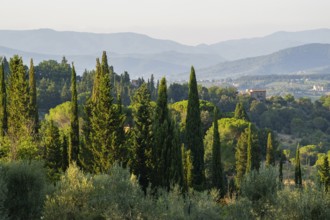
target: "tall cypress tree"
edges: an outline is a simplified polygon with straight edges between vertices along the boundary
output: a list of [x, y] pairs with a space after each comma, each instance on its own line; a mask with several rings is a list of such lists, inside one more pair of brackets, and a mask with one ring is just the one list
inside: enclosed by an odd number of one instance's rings
[[34, 68], [33, 59], [30, 60], [29, 79], [29, 107], [31, 120], [32, 122], [33, 131], [36, 135], [38, 133], [38, 129], [39, 125], [38, 124], [39, 118], [38, 114], [37, 101], [36, 82], [35, 77], [35, 73]]
[[255, 155], [253, 155], [253, 148], [252, 150], [253, 145], [252, 140], [252, 136], [251, 123], [249, 123], [248, 133], [247, 138], [247, 158], [246, 173], [247, 173], [251, 172], [252, 168], [252, 162], [254, 158]]
[[58, 127], [57, 127], [53, 121], [49, 121], [51, 122], [45, 122], [42, 127], [41, 129], [42, 135], [42, 143], [45, 149], [44, 148], [44, 153], [45, 165], [50, 169], [49, 172], [49, 177], [54, 180], [55, 176], [53, 175], [59, 174], [62, 169], [63, 165], [62, 160], [62, 153], [60, 136]]
[[71, 160], [77, 162], [75, 163], [79, 164], [78, 158], [79, 152], [79, 128], [78, 107], [77, 95], [76, 82], [76, 74], [74, 65], [72, 62], [71, 86], [71, 103], [70, 124], [70, 141], [69, 145], [71, 156]]
[[244, 129], [246, 130], [242, 133], [241, 134], [237, 142], [235, 155], [236, 163], [236, 183], [239, 188], [241, 181], [243, 177], [246, 172], [247, 160], [247, 147], [248, 133], [248, 129]]
[[152, 111], [150, 101], [151, 101], [149, 92], [146, 84], [143, 84], [134, 94], [132, 106], [133, 106], [133, 119], [134, 123], [133, 134], [133, 149], [132, 156], [133, 154], [132, 170], [135, 175], [138, 176], [138, 180], [145, 193], [152, 176], [151, 170], [152, 168], [151, 164], [152, 142]]
[[194, 188], [198, 189], [202, 189], [203, 187], [205, 177], [204, 176], [204, 156], [203, 137], [201, 127], [201, 122], [199, 105], [199, 101], [197, 85], [196, 77], [194, 68], [191, 66], [191, 71], [189, 84], [188, 105], [187, 109], [186, 126], [186, 148], [191, 150], [192, 158], [193, 162], [192, 179], [192, 183]]
[[220, 136], [218, 128], [218, 117], [217, 119], [218, 114], [217, 107], [215, 107], [214, 110], [213, 134], [212, 153], [212, 186], [220, 190], [221, 194], [224, 195], [224, 188], [223, 175], [223, 171], [221, 159], [221, 147]]
[[280, 151], [280, 155], [279, 168], [279, 180], [281, 184], [283, 181], [283, 160], [284, 160], [283, 158], [284, 156], [282, 151]]
[[249, 118], [246, 112], [242, 103], [240, 102], [238, 103], [237, 103], [234, 114], [234, 118], [238, 119], [242, 119], [248, 121], [249, 121]]
[[23, 63], [22, 58], [16, 55], [10, 59], [10, 74], [8, 80], [8, 126], [8, 133], [12, 140], [17, 140], [21, 137], [25, 137], [30, 136], [32, 130], [29, 130], [30, 112], [28, 107], [29, 105], [29, 95], [27, 77], [25, 69]]
[[299, 143], [296, 150], [295, 165], [295, 182], [296, 186], [300, 187], [302, 184], [301, 168], [300, 157], [300, 151], [299, 147], [300, 149]]
[[153, 161], [154, 171], [153, 186], [162, 186], [169, 190], [172, 183], [177, 183], [182, 184], [183, 176], [182, 159], [178, 133], [177, 128], [175, 122], [171, 118], [168, 108], [167, 103], [167, 94], [166, 79], [162, 78], [159, 88], [158, 92], [158, 96], [154, 119], [153, 128], [154, 139], [153, 150]]
[[97, 58], [96, 61], [96, 67], [94, 76], [92, 92], [91, 96], [86, 102], [84, 106], [84, 113], [83, 118], [84, 122], [82, 128], [83, 134], [83, 138], [80, 151], [79, 154], [79, 158], [80, 164], [84, 170], [88, 171], [89, 172], [94, 172], [93, 157], [93, 151], [91, 138], [92, 124], [91, 125], [92, 111], [95, 103], [96, 103], [98, 95], [99, 84], [101, 73], [101, 66], [99, 58]]
[[107, 58], [106, 52], [103, 52], [101, 66], [96, 68], [96, 78], [98, 75], [98, 79], [94, 82], [93, 89], [93, 94], [95, 94], [94, 100], [92, 100], [90, 122], [91, 126], [90, 133], [91, 149], [93, 157], [93, 172], [99, 173], [103, 173], [108, 171], [113, 163], [115, 162], [117, 153], [114, 151], [118, 150], [116, 145], [117, 141], [117, 133], [116, 133], [118, 126], [118, 109], [113, 103], [113, 97], [111, 96], [111, 92], [110, 73]]
[[4, 137], [7, 132], [8, 125], [7, 110], [7, 103], [6, 98], [7, 100], [6, 92], [5, 77], [4, 66], [3, 61], [0, 66], [0, 137]]
[[274, 166], [275, 164], [274, 151], [272, 139], [272, 135], [270, 131], [268, 134], [267, 144], [266, 159], [266, 166], [270, 166], [270, 165]]
[[324, 189], [327, 194], [330, 183], [330, 169], [329, 164], [328, 157], [327, 155], [323, 158], [323, 162], [319, 168], [318, 173], [319, 171], [320, 179], [321, 183], [324, 185]]

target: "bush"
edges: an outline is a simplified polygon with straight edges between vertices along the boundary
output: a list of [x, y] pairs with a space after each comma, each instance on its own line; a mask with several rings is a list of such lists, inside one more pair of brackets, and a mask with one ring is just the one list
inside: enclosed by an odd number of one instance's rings
[[3, 216], [7, 215], [9, 219], [35, 219], [40, 218], [40, 214], [41, 215], [45, 197], [46, 182], [45, 171], [42, 163], [33, 161], [31, 162], [22, 161], [18, 162], [12, 162], [1, 166], [0, 193], [4, 195], [0, 201], [0, 211]]
[[85, 219], [90, 217], [93, 213], [89, 212], [88, 202], [90, 199], [90, 192], [94, 189], [92, 181], [90, 177], [84, 175], [75, 164], [70, 165], [65, 174], [62, 176], [60, 181], [56, 187], [55, 191], [52, 195], [48, 195], [45, 203], [44, 218], [57, 220], [58, 219]]
[[279, 219], [324, 219], [328, 219], [330, 215], [330, 204], [329, 199], [326, 194], [314, 188], [310, 187], [306, 187], [305, 189], [297, 189], [293, 190], [287, 189], [283, 190], [278, 193], [278, 200], [276, 208], [276, 217]]
[[241, 195], [246, 198], [252, 202], [253, 211], [255, 215], [262, 218], [267, 216], [272, 214], [269, 211], [276, 202], [277, 190], [278, 186], [277, 182], [278, 174], [276, 167], [271, 167], [267, 168], [263, 166], [259, 171], [254, 170], [245, 176], [241, 184]]

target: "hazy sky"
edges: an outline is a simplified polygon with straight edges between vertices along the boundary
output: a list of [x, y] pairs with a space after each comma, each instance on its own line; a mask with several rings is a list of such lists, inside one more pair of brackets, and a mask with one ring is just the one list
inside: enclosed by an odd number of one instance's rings
[[266, 35], [279, 30], [294, 31], [322, 28], [330, 28], [330, 0], [324, 0], [28, 0], [0, 0], [1, 6], [0, 21], [0, 29], [26, 29], [49, 28], [60, 30], [68, 30], [109, 33], [118, 32], [133, 32], [142, 33], [157, 38], [174, 40], [182, 43], [194, 45], [201, 43], [213, 43], [229, 39], [250, 37]]

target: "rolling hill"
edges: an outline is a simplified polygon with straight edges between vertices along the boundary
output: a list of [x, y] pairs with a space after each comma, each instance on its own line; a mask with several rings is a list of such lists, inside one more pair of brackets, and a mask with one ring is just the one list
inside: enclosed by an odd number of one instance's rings
[[199, 79], [218, 79], [230, 77], [233, 78], [246, 75], [294, 74], [298, 74], [304, 72], [309, 73], [313, 72], [316, 73], [325, 69], [330, 66], [330, 44], [309, 44], [301, 46], [285, 49], [268, 55], [256, 57], [221, 63], [209, 68], [199, 70]]

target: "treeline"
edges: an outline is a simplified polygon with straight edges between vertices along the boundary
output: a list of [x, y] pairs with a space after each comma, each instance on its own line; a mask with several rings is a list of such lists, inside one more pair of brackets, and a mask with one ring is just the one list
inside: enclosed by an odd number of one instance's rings
[[[10, 59], [8, 76], [3, 61], [0, 70], [0, 84], [1, 166], [0, 191], [5, 199], [0, 200], [0, 209], [5, 217], [11, 219], [32, 219], [43, 215], [46, 219], [103, 218], [148, 218], [158, 215], [165, 219], [171, 219], [177, 214], [183, 218], [217, 218], [220, 214], [228, 218], [239, 215], [236, 211], [245, 204], [247, 208], [243, 212], [246, 218], [270, 216], [275, 215], [284, 207], [276, 205], [283, 192], [283, 164], [287, 157], [278, 147], [278, 141], [275, 133], [261, 122], [251, 109], [253, 105], [266, 105], [260, 117], [269, 110], [274, 109], [277, 102], [263, 103], [238, 94], [235, 88], [223, 88], [213, 87], [208, 89], [197, 85], [195, 70], [191, 68], [189, 83], [185, 85], [173, 84], [168, 87], [165, 77], [155, 84], [153, 77], [146, 82], [142, 79], [131, 82], [128, 73], [117, 75], [109, 65], [107, 56], [104, 51], [101, 60], [97, 59], [95, 70], [84, 73], [81, 79], [77, 79], [74, 64], [68, 65], [64, 58], [60, 65], [70, 71], [69, 101], [58, 106], [61, 111], [51, 111], [41, 122], [38, 110], [38, 87], [36, 69], [32, 60], [28, 69], [23, 64], [22, 58], [15, 56]], [[298, 190], [303, 188], [299, 146], [296, 151], [294, 180]], [[320, 167], [320, 181], [326, 190], [329, 183], [330, 175], [326, 159]], [[129, 213], [118, 208], [121, 204], [129, 209]], [[63, 126], [63, 115], [67, 116], [67, 126]], [[328, 209], [317, 214], [322, 217]], [[296, 196], [296, 190], [292, 189], [290, 193]], [[313, 188], [311, 189], [321, 194], [321, 190]], [[324, 202], [328, 205], [328, 198], [324, 198]], [[150, 207], [156, 208], [151, 214]], [[241, 198], [235, 202], [236, 195]], [[125, 169], [118, 168], [117, 163]], [[125, 191], [126, 187], [133, 192]], [[203, 200], [206, 206], [200, 205]], [[123, 192], [122, 198], [118, 192]]]

